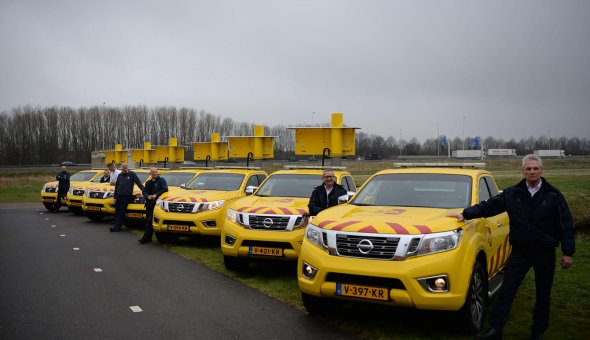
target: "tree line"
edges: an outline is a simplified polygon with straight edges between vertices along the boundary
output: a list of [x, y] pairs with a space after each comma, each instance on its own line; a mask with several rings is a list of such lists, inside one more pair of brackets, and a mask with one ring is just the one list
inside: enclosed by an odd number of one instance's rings
[[[201, 142], [210, 141], [211, 133], [217, 132], [224, 136], [239, 136], [252, 135], [255, 124], [221, 117], [202, 110], [164, 106], [158, 107], [136, 106], [112, 107], [104, 105], [78, 108], [66, 107], [38, 107], [26, 106], [0, 112], [0, 165], [52, 164], [67, 160], [79, 163], [89, 163], [91, 151], [113, 149], [115, 144], [120, 143], [126, 148], [142, 148], [144, 141], [151, 141], [153, 145], [167, 145], [170, 137], [177, 137], [180, 145], [187, 145], [189, 151], [192, 147], [192, 142]], [[445, 155], [447, 148], [439, 145], [437, 137], [431, 138], [422, 143], [416, 138], [398, 141], [392, 136], [384, 137], [379, 135], [356, 132], [356, 152], [358, 156], [378, 155], [382, 158], [391, 158], [400, 155], [400, 145], [402, 155]], [[536, 149], [560, 148], [572, 155], [590, 155], [590, 140], [585, 138], [571, 137], [548, 138], [544, 135], [517, 140], [513, 139], [505, 141], [490, 137], [482, 139], [486, 148], [505, 148], [516, 149], [518, 154], [529, 153]], [[265, 135], [275, 136], [275, 158], [283, 159], [293, 156], [294, 144], [294, 133], [284, 125], [265, 124]], [[452, 150], [470, 146], [470, 136], [466, 140], [456, 137], [448, 140]]]

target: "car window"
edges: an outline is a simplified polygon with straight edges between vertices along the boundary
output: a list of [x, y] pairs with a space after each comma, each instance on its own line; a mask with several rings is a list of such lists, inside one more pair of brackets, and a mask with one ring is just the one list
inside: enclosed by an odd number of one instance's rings
[[256, 175], [258, 178], [259, 183], [261, 183], [265, 180], [267, 176], [263, 174], [260, 174]]
[[145, 182], [150, 176], [150, 173], [148, 172], [136, 172], [137, 175], [141, 183]]
[[346, 190], [354, 192], [356, 191], [356, 186], [355, 188], [354, 182], [352, 178], [353, 177], [347, 176], [346, 175], [345, 179], [348, 184], [348, 189]]
[[499, 193], [496, 185], [492, 177], [487, 176], [485, 177], [484, 177], [489, 189], [490, 195], [492, 197], [496, 196]]
[[246, 188], [250, 186], [258, 187], [259, 185], [258, 177], [254, 175], [249, 178], [247, 183], [246, 184]]
[[189, 182], [195, 175], [194, 173], [184, 172], [167, 172], [161, 175], [161, 177], [165, 179], [168, 186], [180, 186], [181, 184], [185, 184]]
[[485, 180], [482, 176], [479, 181], [479, 202], [485, 201], [489, 199], [490, 197], [487, 185]]
[[347, 181], [346, 177], [341, 177], [340, 183], [344, 188], [346, 191], [350, 191], [348, 182]]
[[322, 183], [321, 175], [317, 174], [278, 174], [269, 176], [256, 193], [257, 196], [280, 197], [302, 197], [309, 198], [315, 187]]
[[469, 206], [471, 198], [471, 177], [462, 175], [430, 174], [382, 174], [371, 178], [350, 203], [355, 205], [386, 206], [429, 207], [438, 208], [460, 208]]
[[187, 189], [204, 190], [211, 190], [230, 191], [239, 190], [243, 181], [245, 176], [244, 174], [226, 173], [202, 173], [193, 179], [186, 187]]
[[70, 181], [88, 181], [97, 174], [96, 173], [96, 172], [78, 172], [70, 177]]

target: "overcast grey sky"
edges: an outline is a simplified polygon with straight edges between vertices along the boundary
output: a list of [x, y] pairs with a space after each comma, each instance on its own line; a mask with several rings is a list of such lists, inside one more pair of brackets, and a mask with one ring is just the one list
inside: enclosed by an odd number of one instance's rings
[[267, 125], [286, 124], [291, 126], [329, 121], [331, 112], [343, 112], [345, 124], [362, 128], [364, 132], [399, 138], [400, 128], [404, 139], [436, 137], [438, 122], [441, 133], [452, 137], [464, 134], [516, 138], [545, 134], [590, 137], [590, 0], [520, 1], [435, 1], [419, 0], [397, 1], [292, 1], [172, 1], [55, 1], [0, 0], [0, 111], [22, 105], [54, 105], [89, 106], [105, 103], [109, 105], [188, 106], [226, 117]]

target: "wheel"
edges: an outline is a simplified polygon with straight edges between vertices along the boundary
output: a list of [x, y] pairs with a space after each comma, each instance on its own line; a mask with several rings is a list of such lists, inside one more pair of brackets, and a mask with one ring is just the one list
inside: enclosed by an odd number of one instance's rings
[[310, 315], [317, 315], [319, 316], [327, 314], [329, 310], [328, 301], [322, 298], [310, 295], [305, 293], [301, 293], [302, 297], [303, 304], [306, 309]]
[[463, 322], [467, 330], [475, 333], [479, 331], [483, 328], [485, 317], [485, 312], [487, 304], [488, 295], [487, 284], [487, 277], [483, 267], [479, 261], [475, 263], [472, 273], [465, 303], [460, 312], [462, 315]]
[[249, 268], [249, 261], [246, 259], [238, 257], [228, 256], [224, 255], [224, 264], [226, 269], [232, 271], [243, 271]]
[[82, 209], [77, 207], [70, 207], [69, 210], [76, 215], [80, 216], [85, 214], [84, 213]]
[[55, 204], [49, 203], [43, 203], [43, 204], [48, 211], [54, 211], [55, 209]]
[[86, 215], [90, 220], [95, 221], [101, 221], [104, 217], [104, 215], [95, 213], [87, 213]]

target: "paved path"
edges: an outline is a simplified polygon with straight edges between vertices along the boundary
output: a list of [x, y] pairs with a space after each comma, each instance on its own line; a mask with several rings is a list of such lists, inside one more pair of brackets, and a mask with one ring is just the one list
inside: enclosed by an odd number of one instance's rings
[[[109, 233], [108, 224], [91, 222], [85, 218], [66, 213], [47, 213], [40, 204], [22, 204], [0, 205], [0, 339], [7, 339], [215, 339], [327, 339], [351, 337], [281, 302], [266, 296], [227, 277], [174, 254], [156, 244], [138, 245], [136, 236], [128, 232]], [[133, 306], [140, 308], [141, 312], [132, 311]]]

